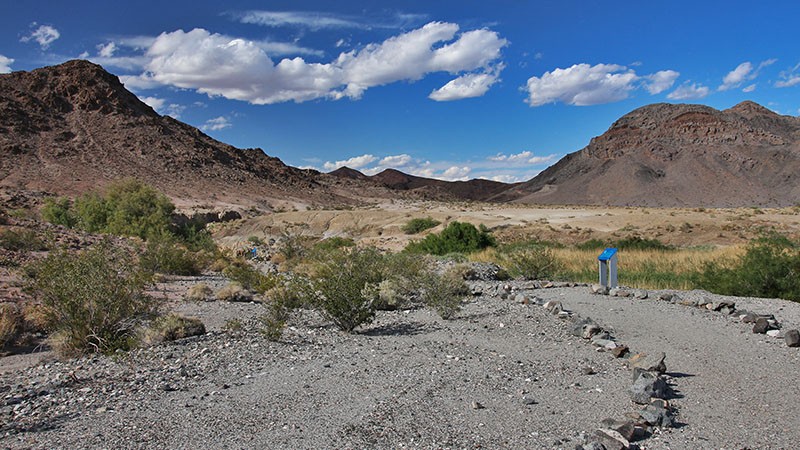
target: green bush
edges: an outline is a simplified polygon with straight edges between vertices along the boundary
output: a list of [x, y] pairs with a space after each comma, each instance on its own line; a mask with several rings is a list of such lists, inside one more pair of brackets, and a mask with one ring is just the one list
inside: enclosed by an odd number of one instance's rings
[[355, 242], [351, 238], [335, 237], [329, 237], [331, 238], [324, 239], [318, 242], [313, 246], [314, 250], [319, 251], [325, 252], [342, 248], [355, 246]]
[[459, 311], [463, 297], [469, 293], [468, 289], [461, 274], [458, 270], [450, 270], [441, 275], [434, 272], [429, 272], [424, 276], [422, 286], [422, 293], [425, 303], [432, 308], [444, 319], [450, 319]]
[[309, 286], [306, 279], [301, 278], [295, 278], [285, 285], [278, 286], [267, 293], [267, 300], [264, 304], [266, 309], [266, 313], [258, 318], [262, 325], [261, 332], [266, 338], [272, 341], [278, 341], [282, 337], [285, 326], [291, 315], [292, 311], [305, 306], [305, 302], [309, 292]]
[[202, 272], [199, 256], [192, 253], [182, 246], [173, 235], [162, 232], [155, 235], [151, 235], [146, 244], [146, 248], [140, 258], [140, 265], [143, 269], [152, 273], [156, 273], [178, 275], [196, 275]]
[[53, 252], [44, 259], [31, 263], [25, 267], [26, 290], [43, 303], [45, 319], [54, 347], [64, 354], [73, 354], [87, 351], [112, 352], [118, 349], [127, 349], [136, 343], [136, 327], [144, 320], [157, 312], [159, 302], [143, 293], [147, 277], [129, 254], [105, 242], [78, 254], [72, 254], [62, 249]]
[[610, 247], [617, 248], [621, 250], [648, 250], [665, 251], [674, 250], [674, 247], [663, 243], [657, 239], [651, 239], [634, 236], [618, 240], [610, 241], [605, 241], [597, 239], [591, 239], [576, 245], [576, 248], [582, 250], [601, 250]]
[[74, 227], [78, 223], [71, 209], [71, 202], [69, 198], [65, 197], [59, 197], [57, 198], [47, 198], [40, 212], [42, 219], [53, 224], [66, 226], [70, 228]]
[[18, 334], [22, 328], [23, 324], [22, 316], [16, 304], [5, 302], [0, 303], [0, 351], [8, 344], [12, 342], [17, 338]]
[[545, 279], [553, 279], [557, 277], [561, 267], [551, 248], [540, 246], [513, 250], [503, 255], [503, 264], [511, 276], [534, 280]]
[[310, 281], [310, 292], [312, 303], [341, 330], [351, 332], [359, 326], [370, 323], [374, 318], [379, 291], [379, 285], [383, 278], [382, 255], [375, 248], [347, 248], [329, 252], [324, 259], [317, 260]]
[[44, 240], [40, 238], [34, 230], [26, 229], [8, 229], [0, 233], [0, 248], [13, 251], [34, 251], [47, 250], [48, 247]]
[[277, 276], [264, 274], [245, 261], [239, 260], [233, 262], [223, 270], [223, 275], [239, 283], [244, 288], [258, 293], [263, 294], [276, 286], [279, 280]]
[[716, 262], [708, 263], [694, 281], [698, 287], [717, 293], [727, 295], [778, 298], [800, 302], [800, 243], [776, 234], [770, 234], [751, 242], [743, 256], [728, 264]]
[[416, 234], [428, 229], [438, 226], [441, 222], [433, 219], [429, 217], [425, 218], [414, 218], [409, 221], [402, 227], [402, 231], [406, 234]]
[[101, 232], [129, 236], [137, 236], [145, 240], [151, 235], [170, 231], [171, 217], [175, 207], [166, 196], [154, 188], [136, 179], [127, 178], [111, 183], [102, 195], [93, 191], [75, 199], [74, 205], [70, 206], [69, 200], [63, 198], [47, 200], [41, 214], [45, 220], [58, 224], [77, 227], [89, 232]]
[[471, 224], [454, 221], [449, 224], [440, 234], [431, 234], [419, 241], [410, 243], [406, 248], [407, 251], [414, 253], [425, 253], [442, 256], [452, 253], [468, 253], [472, 252], [496, 245], [494, 238], [489, 234], [487, 229], [482, 225], [480, 230]]

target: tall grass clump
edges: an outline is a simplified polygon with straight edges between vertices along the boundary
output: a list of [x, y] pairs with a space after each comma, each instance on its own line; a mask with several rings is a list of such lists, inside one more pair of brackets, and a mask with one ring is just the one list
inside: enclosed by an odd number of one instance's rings
[[800, 301], [800, 242], [788, 238], [777, 234], [767, 234], [753, 241], [747, 246], [744, 254], [732, 260], [707, 262], [695, 279], [698, 286], [713, 292], [726, 295], [747, 296], [771, 298], [781, 298], [794, 301]]
[[441, 256], [453, 253], [469, 253], [495, 246], [496, 242], [494, 238], [486, 227], [482, 225], [478, 228], [471, 224], [454, 221], [438, 234], [431, 234], [427, 236], [422, 240], [409, 243], [405, 250], [414, 253], [424, 253]]
[[45, 258], [31, 263], [25, 267], [26, 290], [42, 303], [45, 323], [51, 334], [52, 345], [63, 354], [70, 355], [87, 351], [108, 353], [120, 349], [127, 349], [136, 344], [136, 329], [142, 322], [157, 312], [158, 302], [144, 293], [147, 276], [138, 266], [130, 255], [106, 242], [77, 254], [70, 253], [62, 249], [53, 252]]

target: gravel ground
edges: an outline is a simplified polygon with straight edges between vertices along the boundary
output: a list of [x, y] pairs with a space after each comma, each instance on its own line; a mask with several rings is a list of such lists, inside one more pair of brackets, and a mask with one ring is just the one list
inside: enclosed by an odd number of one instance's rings
[[[129, 353], [42, 364], [0, 373], [0, 447], [15, 448], [572, 448], [585, 443], [605, 418], [621, 418], [642, 408], [630, 402], [631, 370], [620, 360], [571, 334], [571, 320], [550, 314], [535, 302], [520, 304], [517, 294], [559, 301], [576, 316], [592, 318], [635, 352], [666, 352], [667, 378], [676, 395], [670, 401], [677, 411], [678, 428], [652, 429], [646, 438], [637, 442], [640, 448], [795, 448], [800, 440], [800, 422], [795, 409], [799, 396], [795, 386], [800, 349], [786, 347], [782, 339], [753, 334], [737, 317], [658, 300], [655, 292], [644, 300], [590, 294], [587, 287], [533, 289], [532, 283], [510, 283], [516, 290], [506, 299], [499, 298], [501, 282], [477, 282], [472, 285], [485, 294], [471, 299], [454, 320], [445, 321], [426, 309], [380, 313], [373, 324], [352, 335], [337, 331], [311, 311], [297, 316], [281, 342], [269, 342], [258, 333], [259, 305], [215, 303], [184, 304], [183, 309], [215, 323], [208, 334]], [[800, 304], [771, 300], [732, 298], [740, 309], [773, 314], [786, 330], [800, 326]], [[235, 332], [220, 332], [221, 316], [241, 318], [245, 329]], [[691, 291], [681, 297], [721, 297]]]

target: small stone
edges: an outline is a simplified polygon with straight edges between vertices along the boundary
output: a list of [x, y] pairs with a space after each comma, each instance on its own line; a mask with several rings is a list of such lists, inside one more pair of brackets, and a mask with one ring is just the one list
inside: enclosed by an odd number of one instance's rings
[[800, 347], [800, 333], [797, 329], [793, 329], [786, 332], [784, 337], [787, 347]]
[[583, 331], [581, 335], [582, 339], [589, 339], [603, 331], [602, 327], [596, 324], [588, 324], [583, 327]]
[[770, 330], [766, 332], [766, 335], [771, 337], [776, 338], [780, 337], [781, 332], [779, 331], [781, 330]]
[[663, 301], [672, 302], [675, 295], [671, 293], [667, 292], [666, 292], [659, 294], [658, 299], [658, 300]]
[[690, 299], [680, 299], [677, 303], [683, 306], [693, 307], [697, 307], [698, 306], [698, 302], [694, 300]]
[[581, 374], [584, 375], [592, 375], [596, 374], [596, 373], [594, 368], [590, 366], [586, 366], [581, 369]]
[[556, 285], [552, 282], [546, 282], [548, 283], [544, 284], [543, 288], [547, 289], [556, 287]]
[[476, 401], [472, 401], [471, 406], [472, 409], [474, 410], [485, 409], [485, 406], [480, 403]]
[[623, 357], [629, 353], [629, 348], [626, 346], [617, 344], [617, 347], [611, 349], [611, 352], [614, 357], [619, 358]]
[[752, 331], [755, 334], [764, 334], [771, 328], [767, 319], [763, 317], [759, 317], [756, 321]]
[[592, 339], [592, 344], [598, 347], [604, 348], [607, 349], [612, 349], [616, 348], [617, 344], [614, 341], [606, 339]]
[[108, 411], [107, 407], [100, 407], [95, 410], [96, 413], [100, 414], [104, 413]]
[[573, 336], [580, 337], [583, 335], [584, 329], [585, 327], [595, 323], [592, 319], [587, 317], [576, 321], [573, 325], [571, 329], [571, 333]]
[[532, 405], [536, 405], [538, 402], [532, 398], [526, 397], [524, 397], [522, 401], [523, 404], [528, 406]]
[[735, 310], [735, 302], [728, 300], [721, 300], [719, 301], [714, 303], [713, 306], [713, 310], [716, 311], [722, 311], [723, 309], [734, 310]]
[[637, 292], [636, 290], [635, 297], [638, 299], [647, 299], [649, 295], [647, 290], [638, 290]]
[[527, 304], [530, 302], [529, 301], [528, 297], [522, 294], [518, 294], [515, 298], [515, 302], [522, 304]]
[[481, 296], [483, 295], [483, 291], [482, 289], [478, 287], [474, 287], [471, 291], [471, 295], [476, 297]]

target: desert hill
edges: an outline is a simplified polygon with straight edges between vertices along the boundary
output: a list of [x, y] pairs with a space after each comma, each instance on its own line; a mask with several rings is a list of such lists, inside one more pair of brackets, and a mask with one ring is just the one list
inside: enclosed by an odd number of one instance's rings
[[354, 169], [343, 167], [328, 174], [343, 178], [369, 180], [396, 191], [408, 191], [419, 197], [434, 199], [459, 200], [493, 201], [496, 196], [507, 191], [516, 185], [482, 179], [474, 179], [466, 181], [445, 181], [412, 175], [393, 169], [387, 169], [372, 176], [368, 176]]
[[779, 115], [753, 102], [747, 101], [723, 111], [700, 105], [674, 104], [653, 104], [635, 110], [619, 119], [602, 135], [593, 139], [584, 149], [568, 155], [533, 179], [507, 192], [504, 199], [528, 203], [657, 206], [710, 206], [715, 207], [738, 206], [786, 206], [800, 202], [800, 118]]
[[238, 149], [209, 137], [198, 129], [167, 116], [161, 116], [125, 88], [116, 76], [87, 61], [75, 60], [60, 65], [29, 71], [0, 75], [0, 187], [8, 190], [43, 192], [64, 195], [75, 195], [103, 185], [118, 177], [133, 176], [154, 185], [175, 199], [188, 203], [270, 207], [281, 202], [324, 204], [358, 203], [372, 195], [385, 197], [391, 194], [386, 188], [354, 181], [349, 182], [311, 170], [303, 170], [291, 167], [257, 149]]

